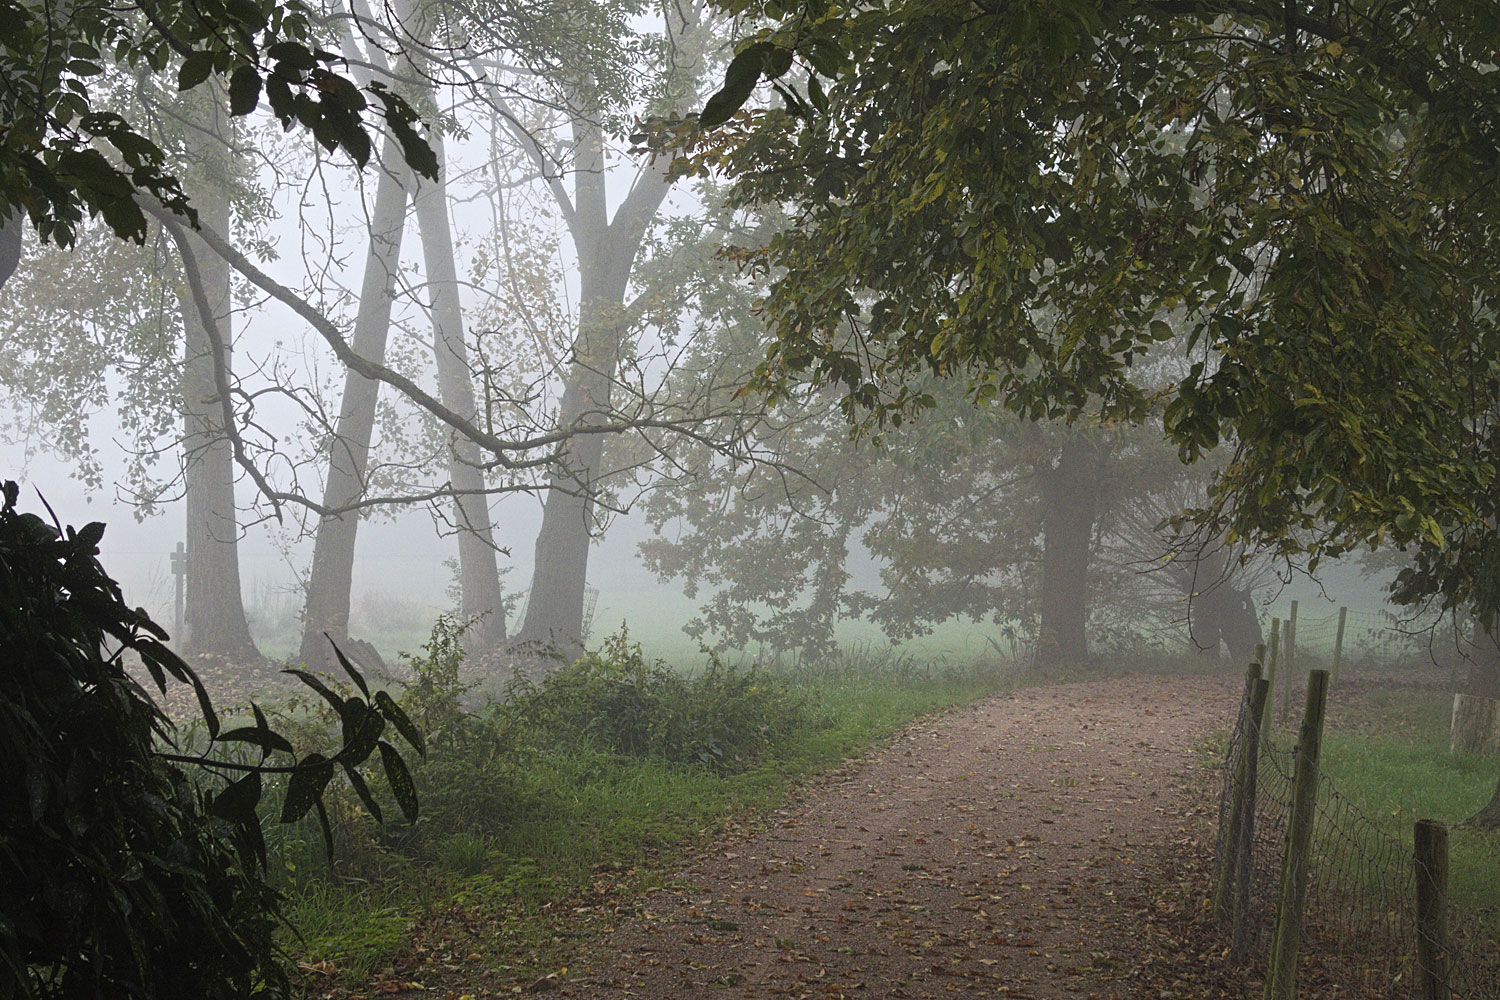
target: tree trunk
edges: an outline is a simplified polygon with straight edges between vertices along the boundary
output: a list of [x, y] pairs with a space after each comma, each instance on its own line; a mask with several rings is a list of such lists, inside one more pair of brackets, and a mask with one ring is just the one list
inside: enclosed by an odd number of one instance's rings
[[1500, 780], [1497, 780], [1497, 786], [1488, 803], [1478, 812], [1464, 821], [1461, 826], [1482, 828], [1492, 830], [1500, 830]]
[[[601, 434], [582, 434], [571, 441], [566, 458], [566, 467], [552, 472], [544, 505], [542, 524], [537, 537], [532, 582], [518, 641], [548, 647], [571, 659], [582, 652], [582, 624], [594, 512], [594, 491], [604, 444]], [[618, 314], [621, 294], [610, 296], [607, 289], [589, 288], [599, 282], [585, 271], [584, 294], [580, 309], [580, 332], [575, 348], [577, 354], [560, 404], [559, 427], [583, 426], [608, 409], [621, 331], [610, 327], [609, 316]]]
[[[1492, 713], [1500, 708], [1495, 699], [1500, 695], [1500, 643], [1491, 628], [1481, 626], [1475, 621], [1466, 695], [1476, 702], [1489, 704], [1480, 706]], [[1488, 804], [1463, 824], [1488, 829], [1500, 829], [1500, 780], [1497, 780], [1497, 787]], [[1455, 696], [1453, 738], [1456, 742], [1459, 728], [1460, 696]], [[1489, 721], [1492, 728], [1498, 720], [1491, 716]]]
[[1040, 617], [1036, 646], [1036, 663], [1042, 667], [1083, 665], [1087, 662], [1088, 568], [1090, 564], [1094, 524], [1097, 513], [1100, 446], [1079, 434], [1068, 434], [1056, 463], [1040, 469], [1043, 545]]
[[[631, 271], [648, 228], [671, 187], [667, 158], [659, 157], [643, 170], [610, 220], [607, 207], [603, 132], [597, 115], [580, 108], [572, 120], [574, 199], [569, 225], [578, 258], [581, 290], [578, 332], [573, 347], [573, 362], [559, 407], [559, 427], [585, 426], [608, 409], [621, 347], [630, 325], [623, 308]], [[592, 493], [596, 486], [604, 440], [596, 433], [574, 438], [564, 468], [554, 470], [549, 478], [526, 612], [516, 640], [572, 655], [582, 650], [582, 623], [594, 513]], [[700, 6], [692, 2], [674, 7], [665, 27], [675, 52], [671, 71], [663, 89], [670, 107], [685, 108], [698, 104], [697, 87], [711, 33], [702, 27]], [[553, 196], [564, 202], [567, 196], [555, 186]]]
[[[242, 600], [237, 544], [239, 536], [234, 490], [235, 467], [231, 445], [226, 438], [222, 402], [217, 386], [213, 340], [220, 342], [223, 371], [231, 371], [232, 300], [229, 265], [191, 237], [202, 282], [217, 324], [217, 337], [211, 338], [191, 293], [184, 289], [179, 297], [185, 333], [183, 402], [184, 420], [183, 460], [186, 516], [186, 558], [185, 623], [187, 635], [179, 638], [188, 653], [224, 656], [238, 662], [255, 662], [261, 659], [249, 631]], [[219, 89], [210, 88], [192, 98], [187, 144], [192, 167], [189, 178], [191, 197], [203, 223], [217, 232], [231, 233], [231, 214], [224, 186], [232, 167]]]
[[[462, 617], [479, 620], [466, 636], [465, 646], [474, 652], [489, 648], [506, 639], [506, 623], [494, 541], [480, 452], [473, 442], [450, 431], [449, 478], [457, 494], [451, 512], [458, 537]], [[434, 332], [434, 346], [440, 396], [444, 405], [469, 421], [477, 415], [471, 372], [468, 360], [444, 177], [440, 169], [438, 180], [420, 182], [414, 199], [422, 244]], [[428, 136], [442, 168], [445, 153], [440, 132]]]
[[1497, 787], [1488, 804], [1475, 815], [1464, 821], [1463, 826], [1475, 826], [1486, 829], [1500, 829], [1500, 782], [1497, 782]]
[[1500, 757], [1500, 700], [1472, 694], [1455, 693], [1450, 726], [1450, 751], [1455, 754], [1468, 754]]
[[[645, 231], [671, 184], [661, 172], [647, 172], [637, 182], [611, 223], [607, 214], [602, 131], [590, 118], [580, 116], [574, 123], [574, 147], [577, 152], [573, 234], [578, 257], [581, 287], [579, 328], [573, 346], [573, 360], [559, 408], [558, 427], [586, 427], [607, 414], [621, 346], [630, 326], [624, 317], [624, 301], [631, 269]], [[594, 497], [604, 443], [602, 435], [584, 433], [572, 439], [563, 466], [550, 474], [526, 612], [516, 640], [554, 650], [569, 658], [582, 651], [582, 623], [594, 511]]]
[[[351, 349], [366, 359], [384, 364], [405, 222], [407, 168], [395, 141], [387, 137], [381, 157], [386, 169], [379, 173], [359, 303]], [[324, 632], [336, 642], [348, 638], [352, 576], [359, 512], [351, 509], [319, 518], [303, 618], [303, 634], [299, 660], [316, 669], [332, 666], [332, 653]], [[347, 372], [335, 434], [330, 446], [328, 472], [322, 505], [337, 510], [357, 503], [363, 497], [380, 383]]]

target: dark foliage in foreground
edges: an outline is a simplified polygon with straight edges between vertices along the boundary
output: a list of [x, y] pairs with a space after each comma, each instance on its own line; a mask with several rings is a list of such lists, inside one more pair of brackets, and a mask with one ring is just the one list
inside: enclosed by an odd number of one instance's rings
[[[257, 708], [253, 725], [223, 732], [200, 680], [165, 644], [166, 633], [141, 610], [129, 608], [96, 557], [103, 524], [63, 530], [16, 508], [18, 486], [7, 482], [0, 511], [0, 784], [0, 997], [234, 997], [282, 995], [287, 987], [272, 937], [279, 920], [277, 893], [264, 880], [265, 847], [257, 814], [264, 774], [288, 776], [283, 819], [297, 819], [313, 808], [323, 815], [322, 793], [339, 765], [362, 795], [369, 793], [355, 768], [378, 748], [397, 800], [414, 817], [416, 806], [412, 783], [395, 749], [379, 737], [388, 721], [421, 748], [417, 732], [387, 696], [339, 698], [311, 677], [303, 678], [334, 704], [344, 722], [342, 745], [330, 758], [313, 753], [297, 759], [286, 739], [270, 728]], [[196, 689], [212, 748], [240, 742], [259, 751], [259, 762], [170, 753], [172, 728], [151, 697], [123, 668], [126, 651], [133, 652], [163, 691], [169, 676]], [[222, 775], [197, 782], [191, 776]]]

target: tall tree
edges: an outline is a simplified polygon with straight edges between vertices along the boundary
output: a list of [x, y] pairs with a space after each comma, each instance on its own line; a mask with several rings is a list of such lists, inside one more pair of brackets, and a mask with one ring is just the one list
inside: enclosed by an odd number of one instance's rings
[[[328, 640], [347, 640], [358, 520], [365, 491], [380, 383], [351, 367], [346, 371], [336, 424], [330, 437], [321, 515], [315, 532], [314, 551], [306, 588], [300, 660], [308, 665], [325, 665], [331, 652]], [[378, 365], [385, 363], [402, 243], [406, 229], [407, 173], [395, 154], [394, 142], [386, 141], [371, 210], [362, 282], [350, 347], [356, 355]]]
[[1042, 558], [1036, 657], [1039, 666], [1083, 664], [1088, 660], [1087, 620], [1089, 571], [1093, 553], [1095, 526], [1100, 514], [1100, 482], [1106, 447], [1096, 436], [1066, 431], [1055, 460], [1038, 463], [1037, 476], [1041, 502]]
[[[142, 252], [111, 244], [95, 225], [77, 255], [55, 253], [36, 245], [28, 250], [24, 285], [9, 289], [5, 321], [10, 333], [0, 379], [18, 399], [34, 403], [21, 421], [62, 458], [74, 463], [77, 476], [92, 490], [103, 486], [104, 463], [94, 448], [90, 422], [99, 409], [114, 407], [126, 454], [119, 481], [143, 511], [153, 510], [162, 492], [182, 491], [188, 547], [187, 634], [176, 637], [184, 652], [221, 655], [240, 663], [259, 659], [244, 613], [238, 558], [239, 525], [234, 486], [236, 471], [225, 426], [226, 410], [219, 377], [232, 370], [233, 311], [228, 267], [191, 237], [175, 244], [179, 267], [164, 233]], [[179, 103], [162, 102], [156, 87], [137, 86], [137, 97], [155, 104], [155, 139], [172, 152], [171, 167], [200, 207], [201, 217], [222, 229], [229, 227], [234, 207], [254, 204], [242, 164], [232, 146], [221, 96], [213, 87], [190, 93]], [[172, 475], [161, 477], [151, 466], [161, 455], [180, 456]], [[200, 304], [189, 285], [189, 272], [205, 298]]]
[[747, 114], [728, 128], [741, 142], [728, 162], [746, 197], [796, 203], [802, 216], [766, 254], [780, 273], [766, 302], [778, 344], [761, 377], [767, 387], [793, 371], [844, 385], [854, 410], [877, 416], [921, 402], [900, 384], [929, 369], [969, 378], [976, 394], [997, 393], [1023, 413], [1069, 413], [1101, 400], [1109, 412], [1144, 419], [1155, 388], [1136, 377], [1150, 346], [1185, 330], [1188, 365], [1165, 411], [1165, 431], [1190, 459], [1234, 433], [1238, 454], [1216, 491], [1218, 512], [1244, 536], [1264, 539], [1285, 553], [1336, 554], [1368, 541], [1422, 545], [1431, 565], [1406, 576], [1409, 594], [1435, 593], [1458, 605], [1472, 598], [1487, 621], [1500, 609], [1500, 583], [1485, 568], [1500, 522], [1491, 516], [1495, 462], [1490, 379], [1500, 357], [1494, 298], [1500, 79], [1486, 70], [1500, 27], [1481, 5], [1443, 1], [1420, 9], [1338, 0], [1317, 10], [1277, 3], [1071, 2], [1020, 12], [950, 0], [847, 11], [793, 5], [779, 30], [743, 50], [702, 120], [723, 119], [756, 81], [802, 59], [819, 84], [803, 93], [783, 82], [792, 110]]
[[[192, 653], [221, 655], [239, 663], [260, 659], [249, 629], [242, 600], [238, 548], [240, 530], [235, 495], [236, 469], [225, 427], [224, 373], [232, 371], [233, 301], [230, 266], [198, 241], [189, 240], [184, 251], [193, 258], [183, 263], [195, 270], [204, 301], [195, 300], [195, 290], [185, 280], [179, 292], [183, 330], [183, 432], [182, 447], [186, 543], [185, 638], [185, 648]], [[232, 232], [229, 192], [239, 169], [228, 132], [228, 122], [215, 89], [190, 95], [184, 120], [187, 165], [182, 179], [201, 220], [221, 232]]]
[[[422, 243], [433, 328], [433, 347], [438, 376], [439, 396], [450, 409], [473, 422], [478, 414], [460, 297], [445, 175], [441, 172], [446, 158], [441, 135], [432, 140], [441, 166], [437, 179], [420, 183], [415, 195], [415, 210]], [[451, 516], [459, 547], [460, 611], [464, 618], [475, 622], [465, 640], [475, 649], [489, 648], [506, 639], [506, 610], [500, 584], [497, 556], [481, 454], [473, 442], [449, 429], [448, 470], [454, 494]]]
[[[669, 160], [657, 157], [645, 165], [612, 215], [609, 209], [606, 154], [610, 138], [606, 126], [619, 99], [600, 86], [599, 66], [580, 66], [567, 69], [567, 163], [574, 183], [570, 194], [555, 175], [548, 187], [567, 226], [577, 258], [580, 285], [577, 327], [558, 411], [557, 426], [585, 431], [609, 418], [617, 371], [639, 312], [628, 297], [633, 270], [649, 228], [672, 186]], [[585, 432], [576, 438], [558, 469], [549, 475], [525, 616], [517, 635], [518, 642], [553, 646], [570, 654], [580, 647], [588, 562], [595, 521], [595, 495], [599, 484], [605, 435]], [[695, 4], [662, 6], [664, 37], [653, 72], [661, 75], [653, 84], [662, 96], [652, 110], [660, 114], [681, 113], [694, 101], [711, 33]], [[539, 143], [528, 140], [541, 174], [556, 173]]]

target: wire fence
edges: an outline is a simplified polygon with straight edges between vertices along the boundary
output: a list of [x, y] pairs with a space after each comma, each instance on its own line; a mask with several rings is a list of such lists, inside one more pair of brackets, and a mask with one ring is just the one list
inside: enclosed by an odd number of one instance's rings
[[[1300, 949], [1303, 955], [1317, 955], [1324, 966], [1335, 966], [1341, 986], [1394, 997], [1418, 997], [1417, 867], [1412, 844], [1392, 836], [1341, 793], [1327, 775], [1319, 774], [1311, 847], [1305, 860], [1309, 878]], [[1216, 861], [1216, 871], [1222, 875], [1236, 846], [1231, 835], [1231, 812], [1239, 781], [1253, 780], [1252, 833], [1233, 867], [1244, 899], [1231, 923], [1232, 952], [1240, 962], [1259, 964], [1268, 962], [1291, 807], [1296, 748], [1277, 744], [1275, 737], [1249, 722], [1243, 702], [1225, 760]], [[1448, 900], [1445, 982], [1452, 1000], [1500, 1000], [1500, 904], [1482, 909], [1457, 906]], [[1256, 754], [1254, 768], [1241, 767], [1245, 754]]]
[[[1460, 657], [1451, 622], [1428, 618], [1410, 619], [1388, 611], [1367, 611], [1349, 608], [1325, 614], [1293, 616], [1290, 612], [1280, 615], [1283, 627], [1294, 622], [1294, 645], [1298, 668], [1303, 674], [1310, 668], [1333, 668], [1337, 650], [1340, 669], [1365, 670], [1399, 670], [1423, 663], [1449, 665]], [[1344, 620], [1342, 642], [1338, 633], [1341, 613]]]

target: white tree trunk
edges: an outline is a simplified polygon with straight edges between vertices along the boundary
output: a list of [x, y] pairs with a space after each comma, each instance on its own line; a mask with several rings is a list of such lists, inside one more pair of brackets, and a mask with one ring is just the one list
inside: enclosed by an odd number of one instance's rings
[[[439, 159], [440, 171], [437, 181], [420, 181], [414, 200], [422, 245], [433, 322], [434, 346], [440, 396], [443, 404], [466, 419], [475, 421], [477, 410], [467, 352], [446, 189], [444, 148], [441, 133], [433, 132], [428, 138]], [[466, 638], [466, 648], [478, 652], [506, 639], [505, 611], [499, 580], [496, 551], [479, 450], [470, 440], [450, 431], [449, 480], [457, 494], [451, 511], [458, 536], [462, 616], [479, 620]]]
[[[188, 236], [216, 328], [212, 337], [194, 298], [185, 287], [179, 295], [184, 328], [183, 437], [186, 549], [185, 636], [176, 637], [185, 651], [228, 657], [235, 662], [256, 662], [260, 657], [249, 631], [243, 606], [237, 545], [239, 534], [234, 488], [235, 468], [231, 445], [227, 437], [216, 369], [231, 370], [232, 298], [229, 265], [195, 238]], [[203, 224], [225, 235], [231, 232], [231, 214], [226, 188], [234, 167], [220, 89], [216, 85], [187, 96], [188, 191]], [[215, 362], [215, 339], [223, 350]]]
[[[386, 169], [379, 173], [352, 348], [364, 358], [384, 365], [405, 222], [408, 171], [396, 141], [387, 137], [381, 156]], [[348, 637], [352, 575], [359, 516], [357, 510], [319, 518], [304, 612], [300, 661], [318, 669], [329, 667], [332, 655], [325, 632], [337, 642]], [[336, 510], [356, 503], [363, 497], [380, 383], [348, 371], [333, 439], [322, 505]]]

